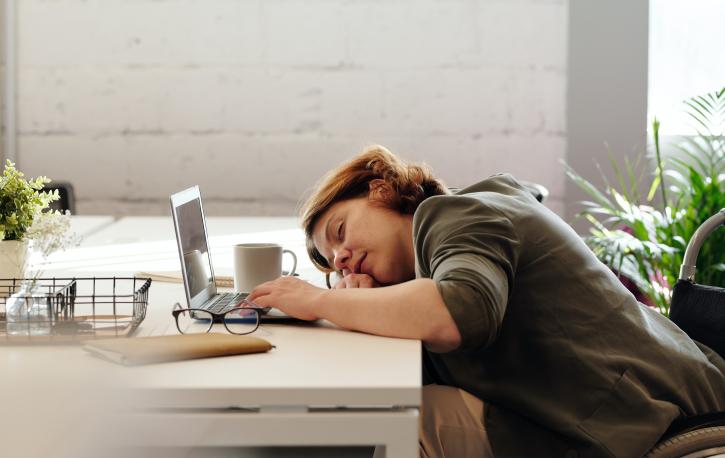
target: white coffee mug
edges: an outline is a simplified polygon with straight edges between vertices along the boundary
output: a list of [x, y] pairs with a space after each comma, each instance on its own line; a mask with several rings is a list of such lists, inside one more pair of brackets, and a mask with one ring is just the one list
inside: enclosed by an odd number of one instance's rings
[[234, 268], [234, 288], [236, 292], [249, 293], [255, 286], [282, 276], [282, 257], [285, 252], [292, 256], [293, 266], [286, 275], [291, 276], [296, 272], [297, 260], [295, 253], [277, 244], [271, 243], [246, 243], [233, 246]]

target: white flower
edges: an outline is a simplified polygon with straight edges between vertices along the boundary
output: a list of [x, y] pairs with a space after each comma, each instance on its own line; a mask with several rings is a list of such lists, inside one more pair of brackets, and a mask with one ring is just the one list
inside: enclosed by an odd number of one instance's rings
[[[48, 211], [35, 216], [32, 224], [26, 232], [25, 239], [29, 241], [32, 249], [42, 255], [43, 260], [47, 259], [50, 255], [59, 250], [64, 250], [76, 246], [80, 243], [80, 237], [74, 233], [70, 233], [70, 212]], [[40, 272], [37, 272], [35, 276], [39, 276]]]

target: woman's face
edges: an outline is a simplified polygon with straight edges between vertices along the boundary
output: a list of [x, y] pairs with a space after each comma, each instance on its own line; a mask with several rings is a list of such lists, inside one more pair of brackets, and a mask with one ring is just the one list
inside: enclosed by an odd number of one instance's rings
[[319, 219], [313, 228], [312, 239], [319, 252], [328, 260], [330, 266], [346, 275], [351, 273], [366, 274], [382, 285], [396, 284], [415, 278], [412, 232], [412, 215], [404, 215], [392, 210], [371, 203], [367, 196], [338, 202], [329, 208]]

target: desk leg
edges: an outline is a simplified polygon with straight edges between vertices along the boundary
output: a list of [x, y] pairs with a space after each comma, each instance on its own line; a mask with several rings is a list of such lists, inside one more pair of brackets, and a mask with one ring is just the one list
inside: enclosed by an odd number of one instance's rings
[[[418, 413], [416, 410], [414, 418], [404, 424], [391, 425], [387, 435], [382, 443], [376, 443], [374, 458], [419, 457], [418, 420]], [[379, 423], [376, 427], [380, 427]], [[378, 420], [372, 420], [377, 422]]]
[[154, 411], [130, 414], [124, 423], [133, 430], [132, 442], [118, 445], [137, 447], [205, 447], [216, 446], [227, 447], [290, 446], [355, 446], [384, 445], [386, 457], [418, 458], [418, 410], [413, 407], [393, 410], [355, 412], [354, 410], [297, 412], [244, 412], [224, 410], [214, 411]]

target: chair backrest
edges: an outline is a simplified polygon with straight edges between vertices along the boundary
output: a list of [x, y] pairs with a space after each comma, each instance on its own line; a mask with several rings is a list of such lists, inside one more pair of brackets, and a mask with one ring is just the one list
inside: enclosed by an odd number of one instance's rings
[[707, 346], [725, 358], [725, 288], [696, 284], [688, 280], [679, 279], [674, 287], [670, 310], [670, 319], [694, 340]]
[[548, 197], [549, 193], [548, 189], [544, 186], [540, 184], [531, 182], [524, 181], [520, 181], [520, 184], [526, 188], [539, 202], [543, 202]]
[[55, 210], [64, 211], [68, 210], [72, 214], [76, 214], [74, 190], [70, 182], [52, 182], [44, 186], [44, 191], [52, 191], [57, 190], [60, 197], [60, 199], [50, 204], [50, 208]]
[[706, 345], [725, 358], [725, 289], [717, 286], [699, 285], [695, 283], [696, 261], [699, 250], [706, 238], [717, 229], [725, 224], [725, 208], [703, 223], [695, 232], [688, 244], [678, 280], [674, 287], [670, 308], [670, 319], [694, 340]]
[[702, 224], [698, 228], [693, 235], [686, 248], [679, 278], [683, 280], [689, 280], [694, 282], [696, 269], [696, 260], [702, 245], [709, 235], [717, 229], [725, 224], [725, 208], [709, 218]]

